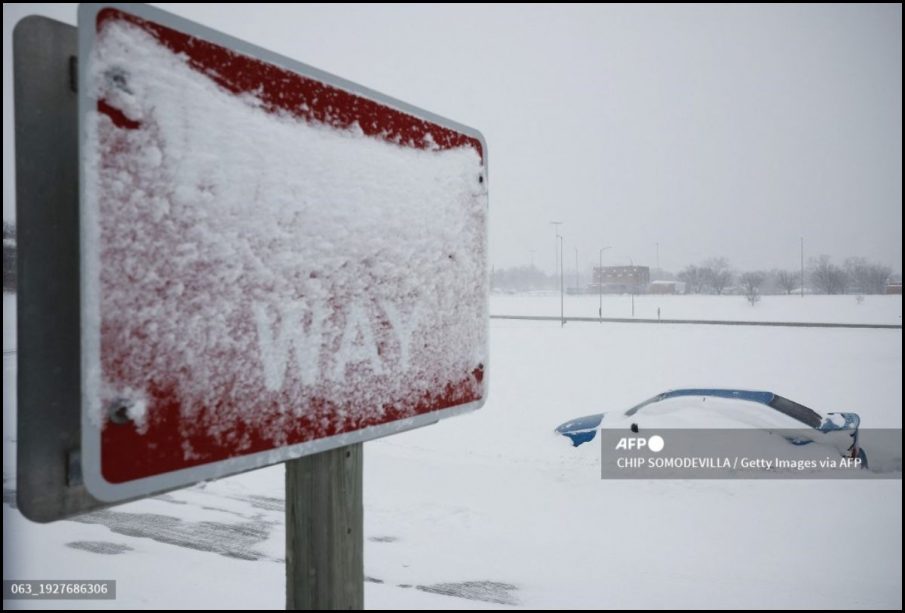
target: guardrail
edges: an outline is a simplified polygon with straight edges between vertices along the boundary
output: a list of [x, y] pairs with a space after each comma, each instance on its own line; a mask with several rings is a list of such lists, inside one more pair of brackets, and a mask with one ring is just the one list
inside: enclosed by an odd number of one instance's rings
[[[823, 328], [887, 329], [902, 329], [902, 324], [873, 324], [851, 323], [805, 322], [786, 322], [758, 321], [686, 319], [617, 318], [575, 317], [568, 316], [563, 319], [567, 322], [574, 321], [600, 323], [635, 323], [658, 324], [686, 324], [709, 325], [756, 326]], [[506, 315], [490, 315], [490, 319], [515, 320], [560, 321], [560, 316]]]

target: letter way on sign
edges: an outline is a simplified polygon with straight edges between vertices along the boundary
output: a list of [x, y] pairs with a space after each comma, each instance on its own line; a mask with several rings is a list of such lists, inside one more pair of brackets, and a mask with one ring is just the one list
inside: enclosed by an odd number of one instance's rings
[[83, 7], [80, 35], [79, 90], [81, 189], [82, 359], [82, 428], [85, 480], [92, 495], [104, 500], [121, 500], [389, 434], [479, 407], [487, 394], [487, 148], [479, 132], [148, 7]]

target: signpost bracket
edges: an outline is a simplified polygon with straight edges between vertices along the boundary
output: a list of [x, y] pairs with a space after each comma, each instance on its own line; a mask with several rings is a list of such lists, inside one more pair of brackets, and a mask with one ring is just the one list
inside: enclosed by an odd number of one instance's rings
[[108, 506], [91, 496], [83, 485], [80, 459], [81, 419], [78, 132], [77, 96], [72, 89], [77, 50], [77, 28], [41, 16], [29, 16], [16, 23], [13, 35], [16, 171], [17, 271], [17, 507], [32, 521], [47, 522]]

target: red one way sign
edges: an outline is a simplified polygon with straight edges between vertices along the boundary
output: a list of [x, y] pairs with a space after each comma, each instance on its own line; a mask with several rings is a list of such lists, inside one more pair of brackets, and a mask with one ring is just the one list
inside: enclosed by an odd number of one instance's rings
[[150, 7], [120, 8], [83, 4], [79, 18], [79, 91], [81, 199], [82, 437], [85, 479], [90, 492], [102, 500], [120, 500], [397, 432], [479, 407], [487, 396], [487, 147], [477, 131]]

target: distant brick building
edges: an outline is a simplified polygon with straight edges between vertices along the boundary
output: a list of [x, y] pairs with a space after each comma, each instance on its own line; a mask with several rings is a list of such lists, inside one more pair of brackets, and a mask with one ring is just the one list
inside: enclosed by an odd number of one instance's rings
[[902, 283], [888, 283], [886, 289], [886, 294], [891, 295], [902, 295]]
[[591, 289], [598, 290], [602, 287], [602, 291], [611, 293], [624, 292], [642, 293], [647, 291], [650, 280], [650, 269], [646, 266], [610, 266], [608, 267], [595, 267]]

